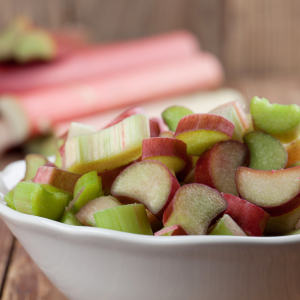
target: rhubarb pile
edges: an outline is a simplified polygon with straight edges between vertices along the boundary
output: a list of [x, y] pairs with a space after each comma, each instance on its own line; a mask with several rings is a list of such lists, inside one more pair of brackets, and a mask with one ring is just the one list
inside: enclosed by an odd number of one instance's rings
[[[250, 105], [251, 114], [247, 116], [237, 101], [220, 106], [209, 113], [194, 114], [189, 108], [178, 106], [169, 107], [162, 114], [162, 119], [149, 119], [141, 107], [136, 107], [126, 111], [114, 119], [103, 129], [99, 131], [88, 125], [72, 123], [68, 132], [61, 140], [57, 155], [56, 164], [50, 163], [47, 158], [37, 154], [28, 155], [25, 160], [27, 168], [24, 180], [5, 196], [6, 203], [11, 208], [20, 212], [57, 221], [74, 226], [88, 226], [138, 234], [161, 236], [188, 235], [212, 235], [257, 236], [300, 234], [297, 224], [300, 218], [300, 139], [297, 141], [300, 124], [300, 108], [295, 105], [271, 105], [267, 100], [254, 97]], [[163, 120], [170, 130], [164, 130]]]

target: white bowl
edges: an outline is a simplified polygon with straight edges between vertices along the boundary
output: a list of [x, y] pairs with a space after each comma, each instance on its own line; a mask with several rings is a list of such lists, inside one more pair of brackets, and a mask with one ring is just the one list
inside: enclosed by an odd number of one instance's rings
[[[203, 236], [161, 237], [135, 235], [102, 229], [72, 226], [14, 211], [1, 202], [0, 207], [0, 215], [12, 232], [21, 243], [34, 261], [52, 282], [70, 299], [79, 300], [108, 299], [117, 300], [190, 300], [194, 299], [209, 300], [221, 299], [226, 300], [294, 300], [300, 298], [300, 236], [294, 236], [261, 238], [249, 237]], [[24, 161], [19, 161], [8, 166], [0, 175], [0, 192], [5, 193], [15, 185], [24, 175], [25, 165]]]

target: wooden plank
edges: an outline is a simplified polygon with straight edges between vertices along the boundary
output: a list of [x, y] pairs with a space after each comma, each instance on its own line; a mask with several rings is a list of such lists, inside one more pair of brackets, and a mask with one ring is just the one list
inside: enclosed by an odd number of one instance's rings
[[16, 241], [12, 256], [3, 290], [2, 300], [54, 300], [68, 300], [60, 291], [56, 289], [35, 264], [28, 255], [24, 249], [18, 241]]
[[13, 236], [2, 220], [0, 218], [0, 238], [1, 236], [0, 243], [0, 298], [1, 300], [1, 296], [4, 280], [5, 282], [6, 273], [7, 269], [10, 259], [14, 238]]
[[226, 0], [224, 10], [223, 55], [223, 59], [227, 73], [231, 77], [238, 77], [247, 75], [264, 76], [278, 75], [283, 76], [299, 74], [300, 66], [299, 54], [300, 48], [300, 32], [298, 29], [300, 25], [300, 2], [293, 0], [253, 0], [249, 1], [231, 0]]
[[253, 96], [266, 97], [271, 103], [288, 104], [296, 104], [300, 105], [300, 86], [298, 78], [281, 78], [265, 79], [245, 78], [234, 80], [229, 80], [226, 82], [226, 86], [234, 88], [238, 90], [245, 95], [249, 104]]

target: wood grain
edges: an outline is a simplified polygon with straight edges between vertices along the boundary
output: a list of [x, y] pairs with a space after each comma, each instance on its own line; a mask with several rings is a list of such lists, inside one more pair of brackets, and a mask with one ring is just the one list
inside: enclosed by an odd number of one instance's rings
[[12, 255], [11, 262], [9, 266], [7, 277], [3, 289], [2, 300], [67, 300], [67, 298], [59, 291], [55, 288], [35, 264], [31, 259], [23, 248], [18, 241], [16, 241]]
[[14, 240], [14, 237], [6, 226], [0, 218], [0, 238], [1, 236], [0, 243], [0, 299], [1, 297], [2, 287], [5, 280], [7, 268], [9, 263], [10, 258]]

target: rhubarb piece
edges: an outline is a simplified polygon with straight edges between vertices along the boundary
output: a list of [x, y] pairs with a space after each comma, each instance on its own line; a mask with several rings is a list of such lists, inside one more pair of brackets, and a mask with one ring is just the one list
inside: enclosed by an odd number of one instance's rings
[[42, 183], [51, 185], [57, 188], [65, 191], [71, 194], [73, 194], [74, 188], [76, 183], [81, 176], [81, 175], [74, 173], [62, 170], [54, 167], [43, 166], [38, 168], [36, 175], [33, 180], [33, 182], [38, 183]]
[[52, 36], [47, 31], [40, 29], [30, 29], [32, 30], [25, 31], [19, 36], [14, 46], [12, 55], [15, 61], [19, 63], [26, 63], [32, 61], [48, 61], [53, 60], [56, 56], [57, 51], [55, 42]]
[[69, 194], [62, 192], [50, 192], [45, 189], [41, 184], [29, 182], [24, 181], [17, 184], [14, 194], [13, 200], [17, 211], [27, 214], [33, 215], [50, 219], [54, 220], [58, 220], [62, 215], [69, 200]]
[[186, 158], [186, 164], [184, 168], [179, 172], [176, 175], [177, 178], [179, 182], [185, 182], [185, 180], [190, 173], [194, 168], [193, 163], [193, 156], [189, 155], [187, 155]]
[[[81, 176], [77, 181], [74, 188], [74, 196], [75, 198], [77, 196], [80, 191], [81, 193], [76, 202], [74, 203], [74, 207], [77, 212], [90, 201], [103, 195], [101, 180], [101, 177], [97, 176], [97, 171], [93, 171], [88, 173]], [[83, 191], [81, 190], [84, 189]]]
[[160, 131], [159, 126], [157, 122], [151, 119], [149, 120], [150, 128], [150, 135], [151, 139], [153, 137], [158, 137], [160, 135]]
[[300, 139], [299, 139], [294, 142], [287, 146], [286, 145], [286, 149], [288, 156], [288, 160], [286, 166], [286, 167], [290, 167], [292, 166], [299, 161], [300, 161]]
[[222, 218], [218, 220], [216, 224], [212, 226], [212, 228], [210, 230], [209, 235], [221, 235], [240, 236], [246, 236], [245, 232], [241, 229], [237, 223], [227, 214], [224, 214]]
[[163, 228], [163, 224], [161, 220], [156, 217], [152, 212], [147, 209], [146, 210], [147, 216], [151, 227], [153, 232], [155, 232], [161, 230]]
[[173, 138], [174, 136], [174, 132], [170, 131], [164, 131], [160, 133], [159, 137], [169, 138]]
[[292, 105], [288, 105], [270, 104], [268, 100], [264, 98], [261, 99], [255, 96], [251, 101], [250, 105], [250, 109], [254, 124], [255, 128], [258, 130], [262, 130], [274, 136], [279, 139], [283, 143], [287, 143], [291, 142], [297, 138], [300, 132], [300, 107], [294, 104]]
[[285, 167], [287, 160], [287, 152], [281, 142], [273, 136], [263, 132], [259, 131], [254, 131], [245, 135], [244, 138], [245, 143], [248, 145], [250, 152], [250, 168], [260, 170], [279, 170]]
[[77, 226], [83, 226], [83, 224], [79, 222], [77, 218], [75, 217], [76, 211], [73, 206], [73, 208], [70, 209], [70, 211], [67, 211], [65, 212], [60, 220], [60, 222], [65, 224]]
[[233, 140], [237, 140], [238, 141], [243, 142], [243, 136], [245, 131], [249, 126], [247, 118], [245, 114], [238, 101], [234, 101], [234, 102], [227, 103], [223, 105], [219, 106], [211, 111], [209, 112], [212, 114], [221, 116], [229, 120], [235, 125], [234, 130], [232, 137]]
[[193, 110], [192, 112], [190, 109], [180, 106], [173, 106], [168, 108], [162, 113], [162, 117], [164, 121], [167, 125], [171, 131], [175, 132], [178, 124], [181, 119], [185, 116], [188, 115], [193, 114]]
[[76, 136], [66, 142], [65, 147], [65, 161], [67, 170], [73, 172], [83, 174], [92, 171], [96, 171], [99, 173], [117, 168], [125, 165], [139, 158], [142, 153], [142, 140], [150, 137], [149, 122], [147, 116], [139, 114], [130, 117], [113, 126], [91, 134]]
[[211, 147], [218, 142], [227, 140], [231, 139], [233, 132], [234, 128], [234, 124], [225, 118], [220, 116], [209, 114], [194, 114], [183, 117], [178, 124], [174, 137], [181, 140], [187, 144], [187, 154], [195, 156], [199, 156], [206, 150]]
[[9, 207], [15, 210], [16, 210], [16, 208], [13, 200], [14, 194], [14, 189], [13, 189], [7, 193], [4, 197], [4, 199], [8, 206]]
[[27, 19], [22, 17], [23, 18], [17, 18], [12, 22], [5, 27], [0, 33], [0, 61], [7, 61], [13, 59], [13, 50], [17, 41], [19, 37], [30, 24], [28, 20]]
[[161, 220], [164, 211], [168, 204], [172, 199], [175, 193], [180, 186], [177, 180], [167, 168], [167, 167], [160, 162], [152, 160], [146, 160], [134, 164], [126, 168], [116, 179], [111, 188], [111, 192], [122, 204], [135, 203], [141, 203], [145, 205], [148, 210], [149, 210]]
[[300, 167], [297, 167], [274, 171], [275, 170], [270, 171], [256, 170], [244, 167], [237, 168], [236, 177], [236, 183], [239, 194], [242, 198], [264, 209], [271, 217], [275, 217], [283, 215], [297, 208], [300, 204]]
[[300, 161], [296, 162], [288, 167], [285, 168], [290, 168], [300, 166]]
[[117, 177], [123, 170], [129, 166], [129, 164], [124, 166], [123, 166], [112, 170], [100, 173], [98, 173], [98, 176], [100, 176], [102, 181], [102, 189], [105, 196], [107, 196], [111, 194], [111, 188], [113, 183]]
[[293, 230], [285, 234], [286, 235], [295, 235], [300, 234], [300, 228]]
[[259, 207], [243, 199], [228, 194], [222, 193], [223, 196], [228, 204], [225, 214], [229, 215], [239, 226], [247, 235], [252, 236], [263, 236], [267, 223], [269, 219], [269, 214]]
[[168, 126], [167, 126], [162, 118], [152, 118], [154, 117], [150, 118], [150, 121], [152, 121], [156, 123], [157, 124], [159, 129], [159, 133], [166, 131], [168, 131]]
[[67, 137], [67, 139], [70, 139], [75, 136], [87, 134], [96, 132], [96, 130], [94, 126], [83, 124], [75, 122], [72, 122], [69, 129]]
[[156, 160], [161, 162], [173, 173], [177, 173], [181, 171], [185, 167], [186, 163], [186, 151], [187, 147], [185, 143], [179, 140], [171, 138], [160, 138], [156, 138], [144, 139], [142, 145], [142, 160]]
[[290, 231], [294, 230], [296, 225], [298, 222], [300, 218], [300, 206], [293, 210], [283, 215], [275, 217], [271, 217], [268, 222], [265, 230], [265, 234], [270, 235], [282, 235]]
[[155, 232], [154, 235], [155, 236], [171, 236], [174, 231], [180, 227], [177, 225], [171, 225], [173, 226], [165, 227], [159, 231]]
[[128, 205], [120, 206], [99, 211], [94, 214], [95, 219], [97, 227], [131, 233], [149, 235], [153, 235], [147, 216], [144, 205], [140, 204], [132, 204]]
[[75, 216], [83, 225], [90, 226], [91, 223], [95, 228], [96, 226], [95, 220], [94, 218], [94, 214], [98, 211], [118, 206], [122, 205], [121, 204], [118, 200], [111, 196], [103, 196], [90, 201], [80, 209], [78, 213]]
[[222, 214], [227, 209], [227, 203], [220, 193], [216, 190], [202, 184], [194, 183], [196, 184], [188, 184], [181, 187], [176, 193], [173, 199], [166, 209], [163, 216], [163, 222], [165, 227], [168, 227], [172, 225], [179, 225], [188, 235], [205, 235], [210, 224]]
[[38, 154], [29, 154], [25, 156], [26, 170], [24, 179], [25, 181], [30, 180], [32, 180], [35, 176], [39, 167], [44, 166], [48, 161], [48, 160], [45, 156]]
[[216, 189], [217, 189], [218, 191], [238, 196], [235, 180], [236, 169], [244, 164], [248, 155], [248, 150], [246, 145], [241, 143], [237, 141], [230, 140], [230, 141], [219, 142], [200, 156], [196, 164], [195, 171], [195, 182], [204, 184]]

